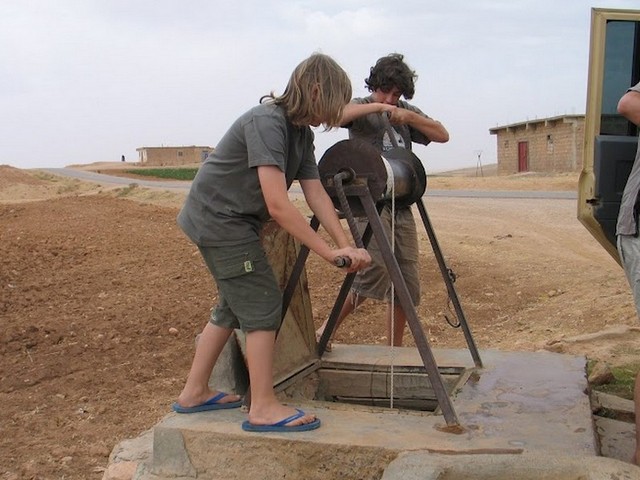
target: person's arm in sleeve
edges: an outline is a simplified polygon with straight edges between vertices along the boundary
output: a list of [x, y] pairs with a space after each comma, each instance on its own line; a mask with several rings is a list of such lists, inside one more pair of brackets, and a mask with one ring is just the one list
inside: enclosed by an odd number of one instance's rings
[[[270, 216], [286, 231], [328, 262], [333, 263], [337, 257], [349, 257], [351, 261], [348, 271], [356, 271], [370, 264], [370, 258], [366, 250], [350, 247], [332, 204], [330, 211], [324, 201], [318, 198], [309, 200], [319, 212], [314, 211], [320, 221], [340, 248], [332, 249], [317, 232], [313, 230], [299, 211], [291, 202], [288, 197], [284, 173], [276, 166], [269, 165], [257, 167], [258, 174], [263, 194]], [[301, 181], [305, 195], [312, 193], [309, 189], [310, 180]], [[314, 196], [321, 197], [321, 193], [312, 188]], [[328, 198], [319, 180], [315, 180], [322, 189], [322, 193]], [[332, 212], [334, 219], [330, 218]], [[342, 231], [341, 236], [338, 230]]]
[[446, 143], [449, 139], [449, 134], [445, 127], [438, 121], [405, 108], [397, 108], [391, 111], [390, 121], [392, 124], [407, 125], [415, 129], [427, 137], [431, 141], [439, 143]]
[[300, 180], [300, 184], [306, 199], [308, 205], [321, 224], [339, 248], [343, 248], [350, 247], [351, 245], [338, 218], [333, 203], [327, 194], [320, 180], [316, 179], [310, 179], [308, 180]]
[[397, 108], [396, 106], [382, 103], [357, 103], [351, 102], [345, 106], [340, 124], [344, 126], [348, 125], [358, 118], [371, 114], [378, 113], [391, 112]]

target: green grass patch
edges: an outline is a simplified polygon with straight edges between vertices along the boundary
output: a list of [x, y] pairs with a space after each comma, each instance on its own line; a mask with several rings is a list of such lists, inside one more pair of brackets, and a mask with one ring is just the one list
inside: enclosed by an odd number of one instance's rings
[[185, 180], [189, 181], [193, 180], [198, 170], [197, 168], [150, 168], [146, 169], [125, 170], [126, 173], [151, 177], [164, 179]]
[[[611, 370], [615, 379], [607, 384], [595, 386], [593, 388], [598, 391], [606, 393], [627, 399], [633, 400], [636, 375], [640, 372], [640, 364], [635, 363], [617, 367], [612, 367]], [[588, 367], [589, 373], [593, 364], [590, 360]]]

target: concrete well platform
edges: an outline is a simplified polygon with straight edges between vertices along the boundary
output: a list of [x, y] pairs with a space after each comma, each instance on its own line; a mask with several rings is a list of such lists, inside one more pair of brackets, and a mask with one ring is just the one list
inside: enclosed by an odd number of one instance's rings
[[[246, 433], [240, 427], [247, 414], [239, 410], [225, 410], [186, 415], [170, 414], [154, 427], [152, 456], [139, 464], [134, 478], [140, 480], [177, 478], [184, 479], [358, 479], [410, 480], [501, 479], [640, 479], [640, 467], [599, 456], [589, 400], [585, 358], [546, 352], [518, 352], [480, 351], [485, 368], [475, 371], [468, 350], [433, 350], [438, 366], [461, 366], [473, 372], [451, 397], [461, 426], [462, 433], [447, 433], [445, 418], [435, 413], [402, 410], [289, 398], [286, 402], [314, 413], [323, 421], [320, 430], [299, 433]], [[387, 348], [374, 346], [334, 345], [333, 351], [323, 356], [323, 362], [347, 362], [368, 357], [384, 358]], [[394, 362], [420, 365], [420, 358], [415, 348], [394, 349]]]

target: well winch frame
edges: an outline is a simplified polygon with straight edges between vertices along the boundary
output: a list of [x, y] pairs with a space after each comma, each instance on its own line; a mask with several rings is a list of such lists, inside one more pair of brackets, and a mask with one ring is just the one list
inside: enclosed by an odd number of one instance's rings
[[[327, 192], [347, 220], [356, 245], [366, 248], [372, 237], [376, 239], [395, 290], [397, 298], [405, 313], [410, 330], [448, 427], [459, 427], [458, 418], [437, 366], [436, 361], [413, 304], [407, 287], [380, 219], [380, 213], [384, 205], [383, 200], [374, 201], [382, 195], [387, 178], [381, 179], [380, 175], [387, 175], [379, 168], [375, 171], [376, 167], [362, 173], [361, 165], [354, 169], [346, 157], [344, 166], [323, 175], [323, 161], [335, 154], [342, 155], [346, 152], [364, 153], [370, 161], [372, 152], [358, 142], [346, 140], [337, 144], [326, 152], [319, 164], [323, 184]], [[448, 296], [454, 307], [459, 326], [462, 330], [475, 366], [481, 368], [482, 362], [454, 285], [455, 275], [446, 263], [422, 198], [426, 185], [426, 175], [423, 189], [419, 186], [409, 201], [416, 204], [446, 287]], [[318, 356], [322, 357], [336, 325], [338, 316], [357, 273], [349, 273], [345, 277], [328, 320], [327, 326], [318, 343]], [[283, 294], [283, 312], [286, 312], [310, 251], [302, 245]], [[361, 237], [354, 220], [353, 210], [366, 217], [368, 223]], [[314, 215], [309, 224], [316, 232], [320, 225], [318, 219]], [[360, 164], [371, 166], [372, 162], [368, 161]], [[419, 182], [421, 176], [418, 172], [416, 176]], [[371, 193], [370, 185], [375, 189]]]

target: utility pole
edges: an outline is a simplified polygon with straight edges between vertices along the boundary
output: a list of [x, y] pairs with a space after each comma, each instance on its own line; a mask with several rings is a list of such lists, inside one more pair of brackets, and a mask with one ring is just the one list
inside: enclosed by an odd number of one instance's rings
[[476, 177], [478, 176], [478, 172], [480, 172], [480, 176], [484, 176], [483, 174], [481, 158], [482, 150], [475, 150], [474, 152], [477, 157], [476, 170]]

